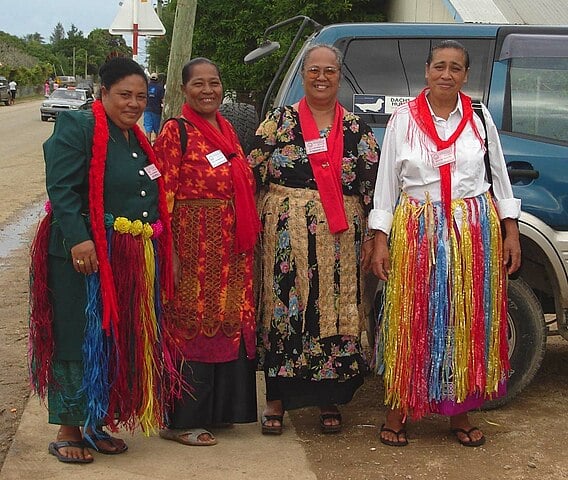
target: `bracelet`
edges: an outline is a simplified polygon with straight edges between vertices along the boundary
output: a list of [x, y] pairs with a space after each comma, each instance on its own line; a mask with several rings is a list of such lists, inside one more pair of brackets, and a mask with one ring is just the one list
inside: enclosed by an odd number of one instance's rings
[[373, 231], [372, 233], [368, 233], [364, 235], [364, 239], [363, 242], [370, 241], [368, 240], [373, 240], [375, 238], [375, 234]]

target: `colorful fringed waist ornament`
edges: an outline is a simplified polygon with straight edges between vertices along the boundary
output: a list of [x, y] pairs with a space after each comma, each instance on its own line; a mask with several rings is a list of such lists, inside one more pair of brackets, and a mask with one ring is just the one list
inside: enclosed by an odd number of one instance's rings
[[102, 327], [100, 283], [98, 274], [87, 275], [87, 322], [83, 351], [84, 376], [82, 390], [87, 398], [89, 413], [87, 424], [118, 423], [134, 427], [137, 420], [144, 431], [151, 431], [165, 422], [162, 416], [164, 406], [160, 397], [162, 391], [160, 374], [164, 366], [157, 363], [161, 361], [161, 307], [157, 264], [155, 240], [162, 231], [161, 221], [151, 225], [138, 220], [132, 221], [120, 216], [114, 220], [107, 215], [107, 236], [109, 248], [110, 267], [113, 272], [120, 322], [119, 326], [107, 334]]
[[[98, 272], [86, 277], [87, 302], [85, 311], [87, 320], [83, 346], [83, 380], [79, 395], [84, 395], [87, 402], [85, 427], [95, 427], [104, 424], [115, 426], [121, 424], [131, 429], [139, 424], [146, 433], [164, 425], [163, 414], [167, 397], [162, 393], [168, 391], [167, 358], [163, 351], [167, 342], [162, 339], [163, 332], [161, 299], [157, 250], [157, 242], [164, 229], [161, 220], [151, 224], [105, 214], [105, 219], [110, 261], [117, 298], [121, 300], [118, 304], [120, 320], [118, 327], [106, 332], [102, 324], [101, 285]], [[40, 346], [50, 335], [51, 324], [39, 325], [32, 320], [31, 325], [33, 329], [30, 354], [30, 363], [36, 391], [40, 396], [45, 397], [47, 383], [51, 383], [50, 363], [53, 352], [53, 341], [49, 342], [47, 349], [42, 354]], [[41, 254], [33, 263], [33, 268], [48, 264]], [[50, 211], [39, 228], [46, 228], [52, 222]], [[33, 248], [37, 254], [47, 251], [46, 244], [43, 249], [37, 243]], [[33, 281], [39, 277], [34, 274]]]
[[402, 194], [394, 216], [390, 239], [391, 271], [385, 290], [377, 354], [377, 370], [384, 375], [385, 404], [391, 408], [399, 408], [417, 418], [432, 412], [442, 412], [440, 406], [449, 402], [454, 405], [469, 404], [472, 398], [482, 401], [502, 394], [509, 369], [507, 345], [506, 298], [506, 274], [502, 261], [502, 242], [499, 219], [491, 197], [487, 193], [478, 197], [451, 201], [453, 224], [448, 230], [440, 202], [418, 202]]

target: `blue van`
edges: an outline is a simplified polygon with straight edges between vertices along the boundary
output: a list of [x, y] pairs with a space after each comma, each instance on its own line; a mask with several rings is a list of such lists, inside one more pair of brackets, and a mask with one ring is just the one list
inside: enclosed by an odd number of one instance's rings
[[[532, 380], [539, 368], [544, 355], [547, 335], [559, 335], [568, 340], [568, 27], [558, 27], [473, 24], [419, 24], [363, 23], [327, 25], [309, 37], [287, 70], [273, 104], [282, 105], [296, 103], [303, 94], [299, 72], [303, 50], [312, 44], [323, 43], [334, 45], [344, 54], [344, 61], [339, 99], [344, 107], [361, 115], [373, 129], [378, 139], [382, 141], [385, 126], [394, 107], [419, 93], [425, 86], [424, 71], [425, 61], [432, 45], [444, 39], [459, 40], [469, 51], [472, 64], [464, 92], [487, 105], [499, 130], [515, 196], [522, 199], [522, 214], [519, 222], [523, 258], [519, 277], [509, 282], [509, 354], [513, 372], [506, 397], [487, 406], [499, 406], [515, 396]], [[371, 330], [375, 316], [370, 306]]]

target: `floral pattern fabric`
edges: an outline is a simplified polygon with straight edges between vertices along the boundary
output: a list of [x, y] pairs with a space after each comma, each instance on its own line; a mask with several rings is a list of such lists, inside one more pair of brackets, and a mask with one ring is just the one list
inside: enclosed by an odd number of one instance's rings
[[[313, 173], [306, 152], [302, 134], [300, 129], [298, 113], [290, 105], [271, 111], [257, 131], [257, 143], [249, 154], [249, 160], [257, 175], [257, 181], [264, 185], [270, 182], [295, 188], [304, 188], [317, 189]], [[348, 112], [343, 117], [344, 151], [342, 162], [342, 187], [345, 195], [360, 195], [366, 214], [371, 210], [374, 188], [374, 184], [378, 168], [379, 148], [371, 128], [359, 119], [357, 115]], [[329, 128], [319, 133], [323, 136], [329, 135]]]
[[[263, 251], [262, 262], [274, 273], [271, 279], [264, 278], [263, 282], [272, 281], [272, 295], [275, 301], [259, 305], [260, 315], [258, 349], [260, 365], [269, 377], [300, 378], [314, 381], [327, 380], [345, 381], [364, 372], [366, 365], [358, 335], [322, 335], [320, 322], [321, 308], [320, 288], [323, 272], [329, 272], [333, 282], [331, 295], [335, 304], [340, 304], [342, 276], [349, 278], [346, 272], [356, 270], [356, 277], [360, 279], [359, 255], [366, 224], [365, 214], [370, 210], [378, 165], [379, 149], [371, 129], [354, 114], [346, 113], [343, 119], [344, 149], [342, 164], [342, 183], [344, 195], [360, 203], [358, 209], [360, 214], [349, 217], [351, 236], [330, 235], [330, 244], [322, 255], [321, 243], [322, 229], [328, 228], [318, 199], [312, 200], [308, 192], [317, 188], [305, 148], [297, 112], [290, 106], [273, 110], [257, 130], [256, 142], [248, 158], [260, 185], [275, 184], [306, 192], [306, 199], [300, 208], [292, 206], [285, 194], [274, 211], [261, 206], [261, 216], [266, 232], [275, 232], [275, 239], [262, 239], [276, 243], [274, 247]], [[300, 216], [303, 231], [299, 235], [307, 237], [307, 258], [300, 262], [294, 247], [298, 235], [291, 226], [293, 216]], [[307, 298], [302, 298], [298, 284], [303, 273], [299, 267], [300, 263], [307, 264], [307, 280], [309, 287]], [[351, 247], [356, 253], [351, 256], [349, 262], [341, 254], [346, 238], [353, 238]], [[353, 303], [361, 303], [361, 289], [353, 287]], [[338, 312], [337, 324], [346, 323]], [[319, 133], [327, 137], [329, 128]], [[346, 319], [357, 323], [361, 323], [359, 319]], [[270, 227], [268, 222], [277, 222]]]

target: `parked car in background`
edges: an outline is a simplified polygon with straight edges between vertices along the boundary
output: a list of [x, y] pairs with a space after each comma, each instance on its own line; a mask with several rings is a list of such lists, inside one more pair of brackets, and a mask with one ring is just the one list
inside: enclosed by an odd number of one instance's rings
[[10, 94], [8, 88], [8, 83], [9, 83], [6, 77], [2, 76], [0, 76], [0, 102], [2, 102], [6, 105], [9, 105], [10, 101]]
[[63, 87], [63, 88], [76, 86], [76, 80], [75, 76], [70, 76], [60, 75], [62, 76], [57, 76], [55, 79], [55, 83], [57, 83], [59, 87]]
[[42, 121], [47, 121], [51, 118], [55, 120], [58, 113], [62, 111], [75, 110], [89, 108], [94, 100], [87, 90], [71, 88], [58, 88], [43, 102], [40, 108], [41, 118]]
[[94, 86], [91, 82], [87, 81], [81, 81], [77, 84], [76, 88], [86, 90], [88, 96], [95, 98], [94, 97]]

